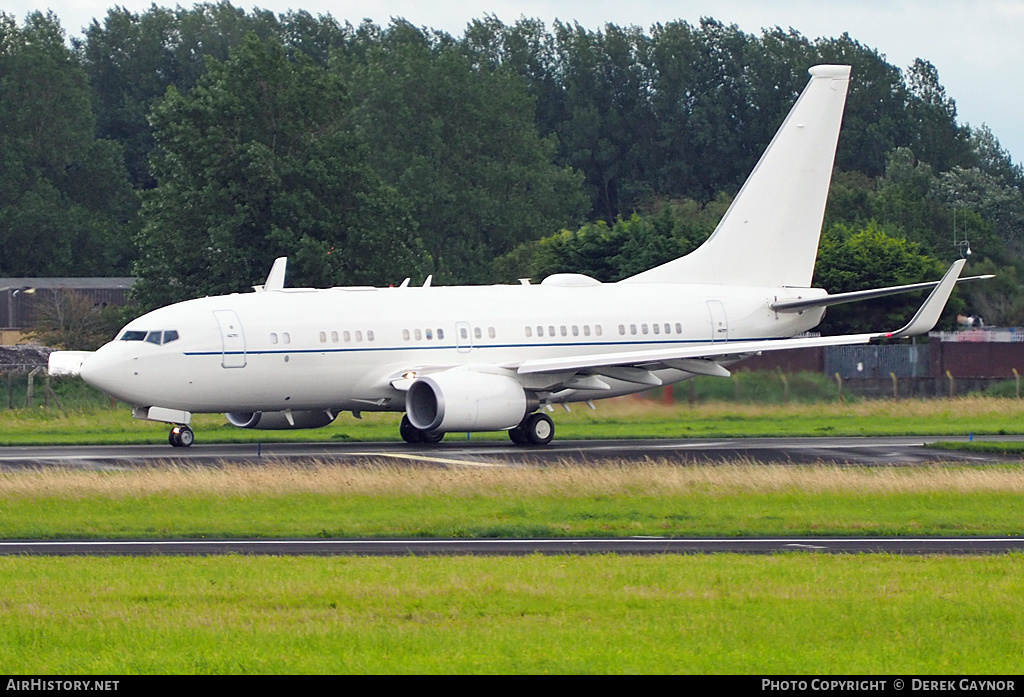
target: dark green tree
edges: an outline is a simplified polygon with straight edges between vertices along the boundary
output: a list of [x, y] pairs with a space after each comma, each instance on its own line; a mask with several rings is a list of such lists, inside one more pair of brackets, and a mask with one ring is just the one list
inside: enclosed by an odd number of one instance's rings
[[145, 196], [136, 293], [142, 304], [152, 305], [200, 295], [240, 291], [265, 276], [275, 256], [291, 256], [289, 285], [369, 284], [383, 286], [419, 271], [423, 255], [403, 199], [365, 164], [366, 152], [349, 124], [350, 100], [341, 78], [300, 55], [290, 61], [281, 43], [249, 35], [225, 63], [213, 61], [195, 88], [186, 95], [172, 88], [153, 112], [152, 121], [159, 148], [153, 163], [159, 185]]
[[[946, 269], [943, 263], [922, 253], [919, 245], [889, 233], [872, 221], [862, 227], [851, 227], [841, 224], [835, 224], [823, 231], [814, 278], [814, 285], [836, 293], [938, 280]], [[830, 307], [821, 326], [823, 333], [834, 334], [877, 331], [881, 328], [897, 329], [911, 318], [923, 299], [922, 294], [905, 294], [869, 301]], [[954, 299], [945, 314], [955, 316], [963, 303]]]
[[480, 69], [448, 35], [424, 31], [398, 20], [385, 30], [364, 24], [359, 41], [370, 42], [363, 56], [345, 66], [358, 99], [357, 121], [369, 144], [370, 161], [385, 179], [410, 200], [420, 235], [430, 255], [433, 271], [442, 282], [489, 282], [490, 261], [524, 241], [538, 238], [578, 219], [585, 208], [578, 175], [569, 169], [554, 165], [555, 143], [538, 136], [534, 120], [534, 101], [519, 76], [505, 69]]
[[111, 141], [96, 139], [86, 75], [64, 43], [64, 33], [54, 14], [31, 13], [20, 29], [9, 15], [0, 15], [0, 156], [0, 273], [17, 276], [110, 275], [126, 272], [132, 256], [130, 222], [137, 205], [124, 170], [119, 146]]

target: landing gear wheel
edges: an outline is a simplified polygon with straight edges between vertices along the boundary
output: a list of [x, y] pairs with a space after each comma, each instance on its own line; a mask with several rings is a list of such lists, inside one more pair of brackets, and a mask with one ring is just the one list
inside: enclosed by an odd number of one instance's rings
[[526, 438], [528, 444], [537, 445], [546, 445], [552, 441], [554, 434], [554, 426], [551, 418], [541, 412], [537, 412], [530, 415], [522, 422], [520, 426]]
[[409, 420], [407, 415], [403, 415], [400, 424], [400, 435], [407, 443], [414, 444], [435, 444], [441, 441], [444, 437], [444, 432], [436, 431], [424, 431], [413, 426]]
[[445, 434], [444, 432], [436, 431], [420, 431], [422, 442], [426, 444], [435, 444], [440, 442], [444, 438]]
[[171, 446], [178, 447], [190, 447], [194, 441], [194, 432], [187, 426], [176, 426], [170, 431], [168, 440]]
[[424, 432], [414, 427], [409, 420], [407, 415], [403, 414], [400, 424], [400, 434], [403, 440], [410, 444], [419, 444], [424, 442], [423, 439]]
[[529, 441], [521, 424], [508, 430], [508, 434], [512, 442], [517, 445], [528, 445]]

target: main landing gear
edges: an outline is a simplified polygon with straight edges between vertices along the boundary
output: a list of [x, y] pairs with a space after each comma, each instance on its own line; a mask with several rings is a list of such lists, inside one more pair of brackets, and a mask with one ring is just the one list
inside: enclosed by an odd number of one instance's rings
[[419, 429], [413, 426], [409, 420], [407, 415], [403, 414], [400, 424], [400, 435], [408, 444], [435, 444], [441, 441], [444, 437], [445, 433], [436, 431], [427, 431]]
[[194, 441], [194, 432], [186, 425], [175, 425], [171, 430], [168, 439], [171, 446], [178, 447], [188, 447], [192, 445]]
[[520, 445], [546, 445], [552, 441], [554, 434], [554, 425], [550, 417], [542, 412], [536, 412], [526, 416], [520, 424], [508, 431], [509, 436], [513, 443]]
[[[541, 411], [526, 416], [520, 424], [508, 431], [509, 436], [513, 443], [520, 445], [546, 445], [552, 441], [554, 434], [554, 425], [550, 417]], [[400, 424], [400, 434], [404, 441], [410, 444], [434, 444], [440, 442], [444, 437], [445, 433], [436, 431], [424, 431], [413, 426], [410, 422], [407, 415], [403, 415]]]

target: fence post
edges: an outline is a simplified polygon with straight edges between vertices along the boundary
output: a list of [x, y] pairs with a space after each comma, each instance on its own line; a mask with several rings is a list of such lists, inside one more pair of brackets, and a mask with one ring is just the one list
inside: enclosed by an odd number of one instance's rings
[[44, 369], [41, 365], [36, 368], [29, 372], [27, 381], [26, 400], [26, 407], [31, 407], [34, 399], [34, 376]]
[[955, 383], [955, 379], [949, 370], [946, 371], [946, 376], [949, 382], [949, 397], [951, 398], [955, 396], [956, 392]]
[[842, 381], [842, 377], [837, 371], [835, 374], [835, 378], [837, 382], [838, 388], [838, 393], [839, 403], [842, 405], [844, 402], [843, 398]]
[[1020, 376], [1016, 368], [1013, 368], [1012, 371], [1014, 375], [1015, 379], [1016, 393], [1016, 399], [1020, 400]]
[[671, 383], [663, 388], [662, 397], [662, 403], [666, 405], [670, 405], [674, 404], [674, 387]]
[[890, 372], [890, 376], [892, 380], [893, 386], [893, 395], [894, 401], [898, 401], [899, 397], [898, 390], [898, 378], [895, 372]]
[[13, 397], [13, 373], [8, 371], [7, 376], [7, 393], [8, 409], [11, 410], [14, 408]]
[[788, 406], [790, 402], [788, 377], [787, 377], [780, 367], [779, 370], [779, 374], [783, 384], [784, 392], [784, 404]]

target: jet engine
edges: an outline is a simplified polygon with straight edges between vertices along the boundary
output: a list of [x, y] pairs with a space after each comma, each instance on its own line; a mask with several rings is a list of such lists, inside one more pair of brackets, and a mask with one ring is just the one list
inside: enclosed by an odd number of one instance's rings
[[329, 410], [304, 410], [300, 411], [250, 412], [233, 412], [224, 414], [233, 426], [241, 428], [264, 430], [284, 430], [326, 427], [335, 420], [337, 413]]
[[427, 431], [486, 431], [507, 429], [517, 426], [527, 414], [536, 409], [538, 403], [535, 396], [527, 394], [517, 380], [508, 376], [475, 372], [468, 370], [451, 370], [419, 378], [412, 383], [406, 395], [406, 413], [410, 422], [415, 428]]

